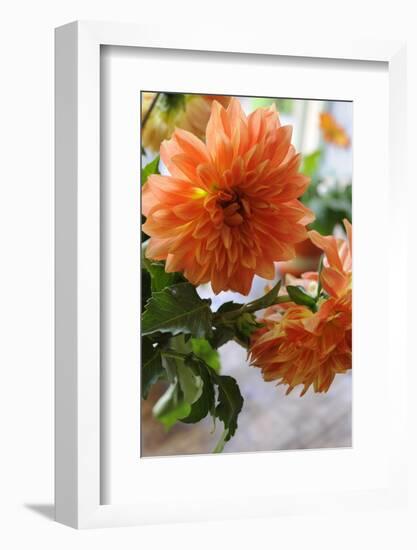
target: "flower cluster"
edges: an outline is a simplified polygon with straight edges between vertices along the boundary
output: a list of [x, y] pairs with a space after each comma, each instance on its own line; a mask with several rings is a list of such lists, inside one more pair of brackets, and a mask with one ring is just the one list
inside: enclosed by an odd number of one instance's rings
[[[190, 423], [203, 419], [208, 413], [224, 423], [224, 434], [216, 447], [218, 453], [237, 430], [237, 419], [244, 402], [236, 380], [220, 373], [218, 349], [229, 340], [246, 347], [251, 366], [259, 368], [264, 380], [285, 385], [288, 393], [300, 385], [302, 396], [310, 387], [317, 393], [327, 392], [337, 374], [348, 372], [352, 367], [352, 227], [349, 221], [343, 220], [346, 238], [338, 238], [343, 218], [351, 218], [349, 190], [335, 188], [320, 202], [317, 160], [322, 152], [319, 150], [302, 159], [292, 143], [292, 125], [282, 125], [275, 101], [248, 114], [243, 110], [241, 100], [224, 96], [142, 93], [142, 148], [145, 156], [159, 153], [142, 169], [142, 395], [145, 400], [152, 385], [162, 378], [169, 387], [153, 408], [153, 414], [169, 429], [177, 421]], [[246, 297], [254, 288], [254, 278], [257, 276], [275, 282], [265, 294], [249, 302], [224, 301], [216, 311], [211, 310], [211, 300], [202, 298], [196, 287], [210, 283], [213, 294], [232, 290]], [[322, 138], [333, 146], [347, 148], [350, 144], [349, 136], [330, 114], [325, 112], [316, 120], [322, 130]]]
[[292, 304], [285, 308], [281, 306], [273, 306], [262, 320], [264, 327], [255, 332], [252, 336], [250, 351], [252, 365], [261, 368], [265, 380], [276, 380], [288, 386], [287, 394], [298, 384], [303, 384], [302, 396], [312, 384], [315, 392], [327, 392], [336, 374], [345, 372], [351, 368], [352, 346], [352, 270], [351, 243], [351, 225], [346, 220], [345, 225], [348, 235], [348, 241], [340, 240], [330, 236], [323, 237], [314, 231], [309, 232], [309, 239], [325, 253], [323, 268], [320, 274], [306, 273], [307, 278], [317, 278], [326, 295], [318, 298], [316, 312], [303, 305]]

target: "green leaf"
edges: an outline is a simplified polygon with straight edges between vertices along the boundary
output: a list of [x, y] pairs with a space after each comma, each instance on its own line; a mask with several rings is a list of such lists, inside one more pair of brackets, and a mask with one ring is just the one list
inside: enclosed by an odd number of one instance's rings
[[[238, 416], [243, 406], [243, 399], [237, 383], [234, 378], [217, 374], [206, 362], [193, 353], [186, 355], [167, 349], [164, 353], [168, 357], [183, 360], [185, 368], [201, 379], [203, 383], [200, 396], [191, 404], [187, 414], [183, 414], [185, 409], [180, 409], [181, 397], [178, 392], [181, 384], [176, 384], [176, 392], [172, 389], [162, 402], [159, 408], [163, 410], [161, 414], [158, 408], [159, 417], [164, 423], [169, 422], [173, 425], [178, 419], [185, 423], [193, 423], [199, 421], [210, 413], [213, 417], [217, 417], [222, 421], [227, 432], [225, 436], [225, 443], [236, 433]], [[217, 386], [217, 406], [215, 396], [215, 386]], [[181, 391], [184, 400], [184, 395]]]
[[239, 335], [243, 336], [245, 339], [249, 339], [252, 333], [259, 328], [259, 324], [256, 320], [253, 314], [249, 313], [242, 313], [238, 318], [236, 322], [237, 330], [238, 328]]
[[160, 96], [159, 109], [166, 111], [173, 111], [175, 112], [179, 110], [185, 110], [186, 106], [186, 94], [174, 93], [161, 93]]
[[144, 265], [151, 278], [151, 286], [152, 292], [157, 292], [161, 291], [165, 288], [179, 283], [186, 282], [182, 274], [176, 272], [172, 273], [167, 273], [165, 270], [165, 262], [159, 261], [151, 261], [147, 259], [143, 261], [143, 265]]
[[154, 347], [148, 339], [144, 337], [142, 340], [142, 358], [141, 381], [141, 391], [143, 399], [147, 399], [151, 386], [157, 382], [164, 374], [164, 369], [162, 365], [160, 351]]
[[142, 265], [150, 276], [151, 280], [151, 286], [152, 292], [158, 292], [169, 286], [186, 281], [182, 274], [176, 272], [172, 273], [167, 273], [165, 270], [165, 262], [148, 259], [146, 256], [146, 249], [149, 241], [147, 241], [142, 244]]
[[194, 354], [201, 359], [208, 365], [217, 372], [221, 371], [220, 370], [220, 361], [219, 354], [210, 344], [206, 339], [201, 339], [191, 338], [191, 347]]
[[313, 177], [317, 172], [319, 168], [322, 155], [322, 151], [320, 149], [315, 151], [308, 155], [304, 155], [302, 161], [300, 172], [305, 175], [309, 177]]
[[196, 369], [203, 382], [202, 393], [199, 399], [191, 405], [190, 415], [180, 420], [185, 423], [195, 423], [206, 417], [209, 413], [214, 415], [215, 401], [215, 394], [214, 385], [209, 372], [210, 369], [205, 367], [203, 363], [197, 360], [191, 355], [186, 359], [185, 364], [192, 368]]
[[148, 300], [151, 296], [152, 292], [151, 288], [152, 284], [151, 282], [151, 278], [149, 274], [146, 270], [142, 269], [141, 272], [141, 312], [143, 312], [145, 308], [145, 305]]
[[182, 333], [189, 334], [197, 338], [203, 338], [210, 337], [212, 333], [212, 313], [210, 307], [211, 301], [200, 298], [192, 284], [188, 283], [181, 283], [166, 288], [159, 292], [154, 292], [152, 296], [145, 307], [145, 311], [142, 315], [142, 335], [147, 335], [156, 332], [164, 333], [168, 332], [174, 335]]
[[[170, 385], [167, 390], [154, 407], [153, 412], [155, 417], [168, 429], [172, 427], [177, 421], [190, 417], [190, 422], [194, 421], [189, 414], [196, 414], [200, 407], [199, 405], [193, 406], [197, 403], [200, 403], [204, 388], [204, 376], [200, 376], [200, 369], [198, 364], [187, 360], [189, 356], [170, 349], [161, 351], [163, 362]], [[203, 412], [203, 416], [196, 418], [195, 422], [207, 415], [207, 411]]]
[[183, 398], [185, 402], [191, 405], [197, 401], [201, 397], [203, 390], [203, 382], [202, 378], [194, 373], [192, 368], [187, 365], [183, 363], [178, 362], [177, 367], [177, 372], [180, 386], [183, 393]]
[[218, 404], [215, 410], [216, 415], [223, 423], [228, 432], [224, 440], [227, 441], [234, 435], [237, 428], [237, 419], [243, 405], [243, 398], [241, 394], [237, 383], [235, 379], [229, 376], [221, 376], [215, 375], [214, 380], [218, 387]]
[[273, 289], [259, 299], [245, 305], [232, 302], [227, 302], [218, 309], [214, 316], [214, 329], [213, 336], [210, 341], [215, 350], [229, 341], [234, 340], [245, 348], [248, 346], [251, 333], [258, 327], [256, 320], [252, 313], [275, 303], [282, 282], [278, 282]]
[[[141, 229], [141, 241], [142, 243], [148, 240], [149, 238], [149, 236]], [[146, 222], [146, 218], [142, 213], [141, 218], [141, 228], [142, 228], [145, 222]]]
[[154, 159], [145, 166], [141, 171], [141, 185], [143, 186], [146, 182], [149, 176], [153, 174], [159, 174], [159, 167], [160, 157], [158, 154]]
[[314, 312], [317, 311], [316, 301], [300, 287], [288, 285], [286, 288], [289, 295], [292, 301], [299, 305], [303, 305], [306, 306]]
[[152, 261], [146, 266], [151, 276], [151, 287], [153, 292], [157, 292], [161, 291], [165, 288], [181, 282], [185, 282], [185, 280], [180, 273], [165, 273], [165, 262], [156, 262]]
[[220, 314], [238, 310], [242, 308], [245, 304], [238, 303], [231, 301], [223, 303], [216, 312], [216, 314]]
[[213, 334], [210, 340], [212, 347], [216, 350], [228, 342], [233, 340], [235, 336], [235, 330], [233, 326], [230, 326], [221, 324], [215, 327], [213, 331]]
[[191, 406], [181, 399], [181, 394], [179, 390], [179, 384], [178, 381], [170, 385], [167, 390], [156, 403], [153, 408], [153, 415], [164, 425], [167, 430], [171, 428], [177, 421], [189, 415], [191, 410]]
[[279, 291], [281, 286], [281, 281], [278, 282], [270, 291], [260, 298], [249, 303], [245, 307], [245, 312], [255, 312], [262, 309], [269, 307], [274, 304], [278, 296]]

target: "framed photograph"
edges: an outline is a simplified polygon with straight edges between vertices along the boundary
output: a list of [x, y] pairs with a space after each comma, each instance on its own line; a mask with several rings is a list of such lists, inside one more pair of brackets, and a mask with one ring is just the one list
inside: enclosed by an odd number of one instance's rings
[[325, 510], [399, 506], [405, 500], [404, 405], [406, 361], [405, 301], [397, 301], [397, 288], [385, 282], [405, 274], [406, 230], [402, 206], [404, 199], [405, 45], [383, 41], [326, 43], [307, 41], [295, 44], [262, 35], [250, 44], [244, 32], [212, 34], [201, 28], [182, 38], [171, 30], [131, 25], [75, 22], [56, 29], [56, 520], [76, 528], [264, 516]]

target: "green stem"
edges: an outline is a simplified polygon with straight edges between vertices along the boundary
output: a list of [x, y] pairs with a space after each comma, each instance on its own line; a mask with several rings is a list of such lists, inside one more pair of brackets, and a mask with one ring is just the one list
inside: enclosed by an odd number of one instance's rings
[[320, 298], [321, 290], [322, 292], [322, 287], [320, 277], [323, 267], [323, 265], [324, 255], [321, 255], [319, 264], [318, 275], [318, 286], [317, 290], [316, 301]]
[[142, 120], [142, 126], [141, 124], [142, 130], [142, 132], [149, 118], [152, 111], [155, 106], [158, 99], [160, 95], [160, 93], [156, 93], [156, 94], [150, 106]]
[[229, 431], [228, 429], [225, 429], [222, 434], [221, 438], [220, 439], [216, 445], [212, 452], [215, 454], [217, 454], [222, 453], [224, 448]]
[[188, 354], [182, 353], [171, 349], [167, 349], [165, 350], [161, 350], [161, 354], [166, 357], [170, 357], [176, 359], [184, 360], [186, 359]]
[[[266, 308], [261, 308], [256, 304], [247, 303], [239, 309], [228, 312], [223, 313], [214, 316], [214, 322], [215, 324], [219, 322], [226, 324], [229, 322], [234, 320], [244, 313], [254, 313], [260, 309], [264, 309]], [[291, 298], [287, 295], [283, 295], [276, 298], [272, 305], [277, 305], [283, 303], [292, 302]]]
[[[277, 305], [283, 303], [292, 302], [291, 298], [287, 295], [282, 295], [284, 296], [280, 296], [275, 299], [272, 305]], [[253, 313], [259, 310], [260, 308], [255, 305], [251, 307], [249, 303], [244, 309], [243, 313]]]

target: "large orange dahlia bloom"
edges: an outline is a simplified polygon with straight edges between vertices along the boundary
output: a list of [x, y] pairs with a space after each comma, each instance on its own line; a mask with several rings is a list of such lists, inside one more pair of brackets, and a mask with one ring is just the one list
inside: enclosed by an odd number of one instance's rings
[[143, 188], [142, 208], [147, 220], [143, 227], [144, 232], [151, 236], [146, 253], [150, 259], [166, 260], [166, 272], [181, 271], [193, 285], [210, 282], [215, 293], [225, 290], [232, 290], [248, 295], [255, 274], [271, 280], [275, 275], [274, 261], [287, 260], [294, 256], [294, 244], [307, 238], [306, 224], [314, 218], [311, 212], [297, 200], [305, 190], [310, 180], [298, 172], [300, 159], [291, 144], [291, 126], [281, 126], [275, 107], [257, 110], [246, 117], [238, 100], [232, 99], [227, 109], [213, 101], [210, 119], [207, 126], [205, 143], [190, 133], [177, 128], [171, 140], [163, 142], [160, 150], [161, 158], [169, 171], [169, 176], [151, 175]]
[[[351, 248], [346, 242], [330, 237], [323, 237], [316, 232], [310, 232], [309, 237], [325, 252], [325, 265], [320, 275], [320, 281], [329, 298], [320, 300], [318, 310], [315, 314], [307, 307], [293, 304], [285, 309], [280, 310], [276, 308], [271, 309], [262, 321], [264, 326], [253, 334], [251, 343], [250, 356], [252, 365], [261, 368], [265, 381], [277, 380], [280, 384], [288, 385], [287, 394], [299, 384], [303, 384], [302, 396], [312, 384], [315, 392], [327, 392], [337, 373], [344, 373], [351, 369], [352, 353], [352, 301], [351, 278]], [[348, 232], [348, 242], [351, 243], [351, 225], [346, 221], [346, 228]]]
[[[150, 92], [144, 92], [142, 95], [142, 109], [141, 111], [142, 121], [146, 118], [148, 119], [142, 130], [142, 143], [144, 147], [148, 147], [154, 151], [158, 151], [162, 140], [170, 138], [176, 127], [187, 130], [199, 137], [204, 137], [207, 124], [210, 116], [212, 103], [214, 100], [219, 101], [222, 105], [226, 106], [230, 103], [230, 98], [226, 96], [194, 95], [195, 94], [161, 94], [154, 106], [153, 104], [157, 94]], [[152, 110], [148, 117], [148, 111], [152, 106]]]

